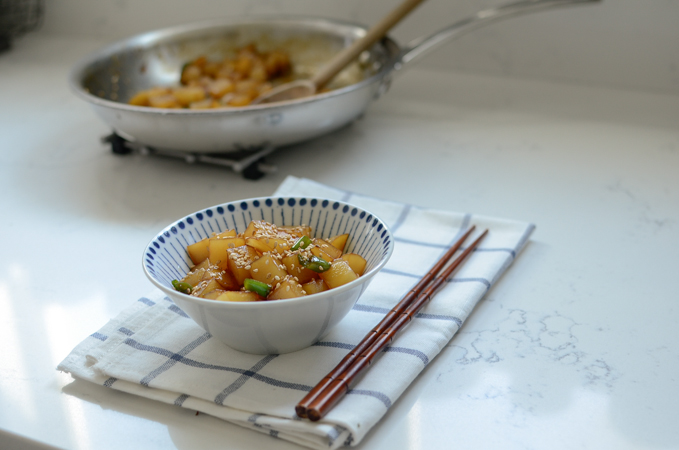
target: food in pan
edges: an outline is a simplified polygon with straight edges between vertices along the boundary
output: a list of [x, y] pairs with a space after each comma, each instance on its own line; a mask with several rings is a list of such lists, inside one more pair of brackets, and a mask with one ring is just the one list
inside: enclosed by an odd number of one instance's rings
[[275, 300], [305, 296], [341, 286], [360, 277], [365, 270], [366, 260], [358, 254], [343, 252], [349, 236], [345, 233], [328, 239], [312, 238], [313, 230], [310, 226], [280, 227], [264, 221], [250, 221], [246, 230], [239, 234], [234, 230], [228, 230], [211, 236], [188, 246], [187, 251], [190, 258], [195, 265], [182, 280], [173, 280], [174, 288], [190, 295], [213, 300], [245, 302], [267, 300]]
[[210, 60], [206, 56], [201, 56], [185, 64], [181, 72], [180, 85], [173, 87], [156, 87], [136, 93], [129, 101], [130, 105], [164, 108], [208, 109], [212, 108], [248, 106], [255, 98], [269, 90], [276, 84], [287, 81], [292, 71], [290, 57], [286, 51], [278, 49], [267, 52], [260, 52], [254, 43], [236, 50], [235, 56], [218, 61]]

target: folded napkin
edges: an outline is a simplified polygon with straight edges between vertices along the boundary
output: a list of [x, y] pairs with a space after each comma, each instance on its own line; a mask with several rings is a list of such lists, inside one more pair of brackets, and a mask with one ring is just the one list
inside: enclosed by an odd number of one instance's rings
[[[312, 448], [325, 449], [356, 445], [382, 417], [407, 387], [451, 339], [477, 303], [517, 256], [534, 229], [532, 224], [430, 209], [372, 198], [326, 186], [310, 180], [288, 177], [274, 194], [278, 196], [314, 196], [349, 202], [373, 212], [388, 224], [394, 234], [395, 250], [387, 265], [375, 278], [348, 316], [321, 341], [308, 349], [283, 355], [250, 355], [233, 350], [211, 337], [160, 291], [139, 299], [76, 347], [57, 368], [73, 376], [111, 388], [202, 412], [251, 429]], [[339, 362], [430, 268], [463, 229], [473, 223], [481, 230], [489, 228], [489, 234], [468, 260], [383, 353], [357, 384], [321, 422], [297, 419], [294, 410], [296, 403]]]

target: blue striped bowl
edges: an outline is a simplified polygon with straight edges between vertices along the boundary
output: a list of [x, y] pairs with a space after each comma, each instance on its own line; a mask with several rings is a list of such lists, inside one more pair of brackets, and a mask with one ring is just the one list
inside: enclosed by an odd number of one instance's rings
[[[169, 225], [150, 241], [143, 253], [143, 267], [147, 277], [200, 326], [216, 338], [234, 349], [253, 354], [276, 354], [296, 351], [312, 345], [324, 337], [351, 309], [377, 272], [383, 268], [393, 252], [393, 238], [387, 226], [375, 215], [359, 207], [343, 202], [317, 198], [287, 197], [261, 197], [226, 203], [193, 213]], [[310, 225], [315, 233], [314, 237], [329, 237], [349, 232], [345, 252], [359, 253], [367, 262], [365, 274], [355, 281], [331, 290], [309, 296], [285, 300], [254, 302], [226, 302], [197, 298], [175, 291], [170, 281], [183, 278], [192, 265], [185, 247], [211, 235], [229, 229], [244, 231], [251, 220], [265, 220], [280, 226]]]

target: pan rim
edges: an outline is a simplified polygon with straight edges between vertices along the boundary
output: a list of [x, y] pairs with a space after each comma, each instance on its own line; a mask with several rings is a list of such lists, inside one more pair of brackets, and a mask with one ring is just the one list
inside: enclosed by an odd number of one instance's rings
[[[356, 83], [330, 91], [305, 98], [275, 103], [203, 110], [156, 108], [137, 106], [103, 98], [91, 93], [84, 88], [82, 82], [88, 70], [93, 64], [117, 54], [133, 45], [141, 49], [147, 49], [179, 36], [207, 30], [239, 25], [253, 25], [277, 23], [291, 25], [304, 25], [310, 30], [316, 29], [344, 27], [358, 35], [366, 32], [368, 27], [359, 23], [343, 20], [312, 16], [275, 16], [263, 15], [213, 19], [172, 26], [141, 33], [115, 41], [81, 58], [73, 67], [69, 75], [69, 84], [71, 89], [78, 97], [98, 106], [148, 115], [163, 115], [218, 116], [242, 114], [254, 111], [273, 111], [293, 105], [303, 105], [327, 98], [336, 97], [383, 79], [392, 72], [400, 60], [402, 49], [393, 39], [388, 36], [382, 39], [380, 44], [388, 49], [388, 57], [386, 62], [376, 73]], [[389, 51], [390, 47], [395, 50]]]

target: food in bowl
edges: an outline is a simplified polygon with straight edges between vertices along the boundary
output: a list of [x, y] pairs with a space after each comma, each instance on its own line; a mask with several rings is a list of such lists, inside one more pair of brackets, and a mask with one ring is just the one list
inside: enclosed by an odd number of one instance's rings
[[129, 101], [130, 105], [163, 108], [209, 109], [214, 108], [247, 106], [256, 98], [272, 89], [274, 85], [289, 81], [292, 70], [290, 57], [287, 51], [278, 48], [268, 52], [261, 52], [253, 42], [235, 51], [235, 56], [217, 60], [210, 60], [203, 55], [183, 65], [180, 78], [180, 86], [170, 87], [155, 87], [138, 92]]
[[180, 280], [173, 280], [173, 287], [180, 292], [211, 300], [244, 302], [267, 300], [276, 300], [306, 296], [342, 286], [360, 277], [364, 272], [367, 261], [357, 253], [345, 253], [344, 249], [350, 234], [345, 233], [326, 239], [309, 237], [314, 235], [312, 227], [306, 225], [290, 226], [278, 226], [263, 220], [253, 220], [241, 234], [232, 229], [214, 234], [186, 247], [188, 254], [195, 266]]
[[[253, 354], [277, 354], [301, 350], [319, 341], [349, 313], [376, 275], [385, 267], [394, 249], [394, 239], [386, 224], [372, 213], [358, 206], [336, 200], [308, 197], [283, 197], [277, 196], [240, 200], [221, 204], [194, 212], [169, 224], [150, 241], [143, 252], [143, 268], [148, 279], [167, 296], [168, 308], [181, 317], [190, 318], [212, 336], [234, 349]], [[310, 238], [348, 234], [343, 253], [355, 253], [367, 260], [363, 275], [346, 284], [311, 295], [276, 301], [253, 301], [247, 302], [217, 301], [185, 294], [174, 289], [171, 281], [183, 279], [194, 265], [187, 250], [189, 246], [207, 237], [230, 230], [245, 231], [252, 220], [263, 220], [281, 227], [295, 227], [308, 223], [313, 232]]]

